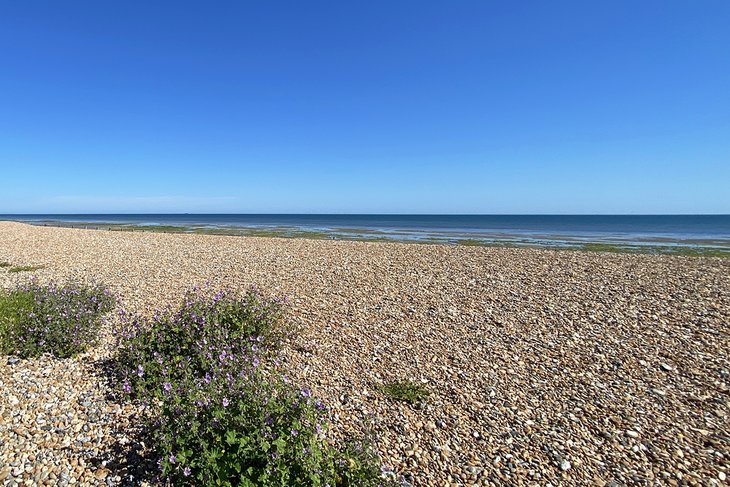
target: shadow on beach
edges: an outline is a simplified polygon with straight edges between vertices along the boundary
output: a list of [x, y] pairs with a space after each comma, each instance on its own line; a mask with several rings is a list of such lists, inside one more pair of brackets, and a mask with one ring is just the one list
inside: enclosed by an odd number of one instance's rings
[[[131, 421], [127, 424], [114, 423], [111, 435], [114, 440], [108, 445], [108, 451], [105, 455], [92, 459], [91, 463], [95, 469], [109, 469], [108, 479], [119, 477], [121, 481], [109, 485], [135, 486], [146, 483], [155, 485], [159, 483], [159, 470], [154, 453], [150, 447], [152, 443], [152, 431], [142, 421], [138, 421], [139, 416], [143, 414], [141, 405], [133, 404], [135, 411], [130, 417]], [[115, 357], [106, 358], [97, 360], [91, 363], [94, 370], [107, 385], [105, 393], [105, 400], [110, 404], [124, 408], [131, 404], [121, 395], [121, 382]]]

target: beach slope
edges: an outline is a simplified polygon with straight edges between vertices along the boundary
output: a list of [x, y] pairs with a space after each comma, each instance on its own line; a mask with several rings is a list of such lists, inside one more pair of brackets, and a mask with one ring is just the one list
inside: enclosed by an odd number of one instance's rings
[[[385, 465], [415, 485], [557, 484], [720, 483], [730, 472], [730, 359], [730, 259], [617, 254], [591, 252], [125, 232], [42, 227], [0, 221], [0, 262], [41, 268], [21, 273], [0, 269], [0, 287], [10, 287], [31, 278], [62, 280], [73, 276], [105, 283], [121, 296], [126, 307], [142, 314], [177, 302], [194, 284], [243, 289], [255, 285], [268, 295], [287, 295], [291, 303], [288, 319], [301, 330], [284, 352], [291, 379], [310, 388], [331, 407], [332, 435], [372, 433]], [[132, 430], [119, 434], [133, 420], [130, 408], [107, 399], [103, 375], [95, 364], [112, 351], [102, 347], [73, 360], [43, 359], [0, 362], [0, 480], [13, 477], [53, 483], [73, 477], [82, 483], [118, 483], [122, 481], [115, 450], [133, 444]], [[432, 394], [420, 408], [390, 399], [381, 390], [382, 384], [401, 379], [423, 384]]]

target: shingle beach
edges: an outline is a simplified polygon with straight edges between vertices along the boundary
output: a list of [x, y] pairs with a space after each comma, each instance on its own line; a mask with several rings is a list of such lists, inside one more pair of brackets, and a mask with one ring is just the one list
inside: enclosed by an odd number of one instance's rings
[[[176, 303], [192, 285], [245, 289], [255, 285], [268, 295], [286, 295], [291, 302], [287, 318], [301, 331], [285, 348], [285, 366], [295, 382], [308, 387], [331, 408], [331, 435], [373, 434], [384, 465], [412, 485], [726, 485], [730, 467], [730, 259], [657, 256], [570, 251], [84, 230], [0, 222], [0, 262], [43, 267], [35, 271], [14, 273], [0, 268], [0, 287], [8, 288], [32, 278], [61, 281], [73, 277], [108, 284], [129, 311], [144, 313]], [[114, 352], [107, 339], [99, 347], [72, 360], [0, 358], [0, 485], [135, 484], [134, 408], [114, 400], [100, 363]], [[379, 391], [384, 381], [419, 381], [432, 392], [422, 407], [392, 400]]]

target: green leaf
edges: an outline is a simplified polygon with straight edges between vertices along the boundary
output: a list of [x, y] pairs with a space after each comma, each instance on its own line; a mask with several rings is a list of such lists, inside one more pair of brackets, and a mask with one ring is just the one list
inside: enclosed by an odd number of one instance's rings
[[286, 447], [287, 443], [286, 442], [283, 438], [278, 438], [272, 443], [277, 447], [277, 451], [284, 451]]

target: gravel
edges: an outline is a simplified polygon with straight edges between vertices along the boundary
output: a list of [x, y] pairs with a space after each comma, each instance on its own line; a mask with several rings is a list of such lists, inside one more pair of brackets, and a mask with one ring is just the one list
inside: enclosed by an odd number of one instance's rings
[[[11, 274], [0, 268], [0, 286], [9, 287], [35, 276], [41, 280], [80, 277], [104, 282], [122, 297], [126, 308], [143, 313], [174, 303], [194, 284], [243, 288], [255, 284], [269, 294], [290, 296], [290, 320], [301, 329], [298, 337], [284, 349], [285, 365], [297, 381], [308, 386], [330, 406], [334, 436], [372, 434], [385, 466], [411, 485], [622, 485], [626, 484], [723, 485], [730, 470], [730, 360], [730, 260], [718, 259], [543, 250], [80, 230], [0, 222], [0, 261], [44, 267], [30, 273]], [[0, 483], [5, 486], [24, 483], [110, 485], [137, 481], [132, 466], [119, 459], [120, 452], [140, 449], [133, 434], [135, 410], [112, 399], [100, 363], [113, 352], [105, 339], [99, 347], [75, 359], [0, 360]], [[392, 401], [379, 391], [382, 383], [405, 379], [423, 384], [432, 393], [423, 405]]]

